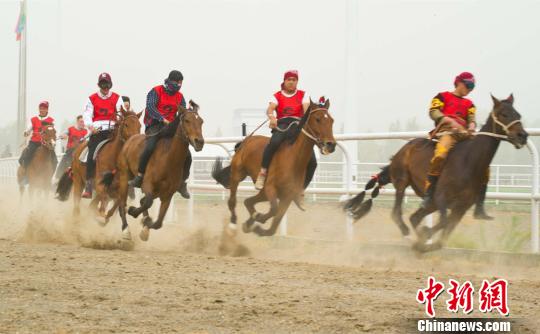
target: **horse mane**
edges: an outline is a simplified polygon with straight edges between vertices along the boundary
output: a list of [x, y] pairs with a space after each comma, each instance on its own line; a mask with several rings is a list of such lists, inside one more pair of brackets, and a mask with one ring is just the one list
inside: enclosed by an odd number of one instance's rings
[[298, 125], [293, 125], [289, 130], [286, 135], [287, 136], [285, 142], [286, 142], [290, 145], [294, 144], [299, 135], [301, 131], [301, 130], [305, 125], [310, 114], [313, 106], [311, 103], [308, 109], [304, 114], [300, 121], [299, 121]]
[[170, 138], [174, 136], [179, 125], [181, 118], [181, 113], [178, 113], [173, 121], [163, 127], [159, 133], [159, 137], [162, 138]]

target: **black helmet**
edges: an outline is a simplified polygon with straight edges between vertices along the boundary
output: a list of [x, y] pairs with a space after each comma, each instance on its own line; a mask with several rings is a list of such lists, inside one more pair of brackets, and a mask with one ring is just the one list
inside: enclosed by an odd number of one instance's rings
[[183, 76], [181, 72], [176, 70], [172, 70], [169, 74], [168, 78], [166, 79], [169, 81], [181, 81], [183, 80]]

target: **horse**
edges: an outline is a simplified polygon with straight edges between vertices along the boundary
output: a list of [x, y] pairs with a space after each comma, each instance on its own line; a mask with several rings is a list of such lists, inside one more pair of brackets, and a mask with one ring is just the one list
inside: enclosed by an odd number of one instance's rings
[[[156, 134], [161, 136], [148, 163], [141, 190], [144, 195], [140, 201], [140, 207], [130, 206], [127, 211], [132, 217], [136, 218], [142, 213], [144, 217], [143, 222], [143, 228], [140, 233], [141, 240], [148, 241], [150, 229], [160, 229], [173, 196], [183, 179], [183, 167], [190, 145], [197, 151], [201, 151], [204, 145], [204, 139], [202, 133], [203, 120], [198, 113], [199, 107], [196, 103], [190, 100], [188, 110], [180, 105], [177, 115], [173, 121]], [[119, 155], [116, 175], [110, 172], [105, 175], [102, 182], [106, 187], [118, 186], [118, 204], [119, 214], [122, 220], [122, 232], [124, 240], [131, 240], [131, 235], [128, 226], [126, 215], [126, 209], [128, 193], [128, 181], [137, 174], [139, 159], [144, 147], [144, 142], [146, 135], [140, 134], [132, 137], [126, 142]], [[157, 220], [153, 221], [148, 212], [155, 198], [159, 198], [161, 203]]]
[[[105, 211], [110, 198], [116, 198], [115, 188], [107, 188], [101, 184], [101, 176], [108, 172], [115, 170], [116, 166], [117, 158], [125, 142], [131, 137], [140, 133], [141, 125], [139, 121], [142, 111], [138, 113], [131, 111], [126, 111], [122, 108], [117, 114], [117, 122], [110, 139], [97, 153], [96, 162], [95, 190], [96, 195], [92, 200], [90, 204], [90, 208], [97, 213], [99, 217], [104, 218], [103, 224], [107, 223], [116, 208], [115, 206], [105, 215]], [[58, 183], [57, 190], [57, 198], [61, 201], [66, 201], [69, 197], [70, 190], [73, 188], [74, 209], [73, 213], [76, 216], [80, 214], [80, 206], [81, 196], [86, 180], [86, 164], [81, 162], [79, 158], [82, 152], [87, 146], [87, 141], [78, 146], [73, 153], [73, 159], [71, 167], [63, 174]]]
[[[254, 196], [248, 198], [243, 202], [249, 213], [250, 217], [242, 226], [245, 233], [252, 231], [260, 236], [269, 236], [274, 235], [281, 220], [292, 201], [296, 201], [303, 192], [306, 170], [315, 144], [324, 156], [334, 152], [336, 144], [333, 134], [333, 119], [329, 113], [330, 101], [326, 100], [324, 105], [315, 104], [311, 101], [308, 109], [298, 124], [287, 142], [282, 144], [272, 159], [264, 187]], [[223, 168], [220, 158], [216, 159], [213, 167], [212, 176], [215, 180], [230, 191], [228, 205], [231, 215], [228, 227], [230, 234], [237, 230], [236, 199], [238, 184], [249, 175], [254, 182], [261, 167], [263, 151], [270, 139], [265, 136], [251, 136], [236, 145], [236, 151], [229, 166]], [[264, 214], [256, 212], [254, 205], [264, 201], [270, 201], [270, 210]], [[273, 216], [273, 220], [270, 229], [264, 229], [255, 223], [264, 223]]]
[[35, 191], [40, 190], [47, 195], [51, 189], [51, 180], [56, 167], [51, 156], [55, 154], [56, 136], [56, 131], [54, 127], [54, 124], [43, 122], [41, 133], [41, 146], [36, 149], [32, 158], [25, 171], [23, 167], [19, 165], [17, 172], [17, 176], [21, 198], [23, 196], [25, 188], [25, 174], [28, 181], [28, 191], [31, 199]]
[[[434, 251], [443, 247], [452, 231], [460, 221], [466, 212], [477, 200], [485, 181], [485, 174], [499, 146], [501, 140], [506, 140], [519, 149], [526, 145], [528, 134], [523, 128], [520, 115], [513, 106], [514, 98], [511, 94], [506, 100], [499, 100], [492, 96], [493, 108], [481, 130], [471, 139], [457, 143], [448, 156], [435, 191], [433, 203], [430, 208], [420, 208], [411, 215], [410, 220], [418, 238], [413, 247], [420, 252]], [[406, 187], [411, 186], [417, 196], [424, 197], [424, 186], [430, 161], [433, 155], [435, 144], [431, 139], [418, 138], [407, 142], [392, 158], [390, 164], [386, 166], [366, 184], [365, 190], [345, 203], [344, 209], [356, 219], [359, 219], [370, 211], [373, 199], [377, 197], [380, 187], [392, 182], [396, 192], [392, 218], [399, 228], [403, 236], [409, 236], [409, 229], [402, 219], [402, 204]], [[431, 228], [419, 225], [423, 218], [437, 210], [440, 214], [440, 219], [437, 225]], [[441, 237], [433, 244], [425, 244], [438, 230], [443, 230]], [[374, 188], [370, 199], [364, 202], [365, 191]]]

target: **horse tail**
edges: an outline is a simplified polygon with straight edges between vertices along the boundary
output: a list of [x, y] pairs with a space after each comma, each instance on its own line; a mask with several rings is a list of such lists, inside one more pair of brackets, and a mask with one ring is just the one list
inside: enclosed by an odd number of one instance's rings
[[231, 171], [231, 167], [230, 165], [224, 168], [223, 165], [222, 159], [221, 157], [217, 157], [214, 163], [212, 170], [212, 176], [217, 183], [221, 184], [224, 188], [228, 189], [230, 186]]
[[61, 201], [66, 201], [69, 197], [73, 184], [73, 180], [71, 168], [68, 168], [62, 175], [57, 185], [56, 194], [57, 194], [56, 198]]
[[114, 179], [115, 173], [115, 171], [108, 171], [104, 173], [101, 181], [99, 182], [102, 184], [107, 188], [109, 188], [112, 184]]
[[[370, 212], [373, 204], [373, 200], [379, 195], [380, 189], [383, 186], [391, 182], [390, 171], [390, 165], [386, 165], [388, 166], [383, 167], [380, 172], [371, 178], [365, 186], [364, 190], [354, 197], [346, 202], [343, 208], [348, 213], [356, 220], [358, 220]], [[374, 188], [371, 193], [370, 198], [364, 202], [366, 191]]]

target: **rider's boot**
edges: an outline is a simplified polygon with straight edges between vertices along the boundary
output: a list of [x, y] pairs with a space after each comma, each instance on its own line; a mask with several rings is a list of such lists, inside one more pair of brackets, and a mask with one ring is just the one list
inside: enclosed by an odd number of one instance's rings
[[91, 199], [92, 197], [93, 187], [92, 180], [87, 180], [86, 183], [84, 191], [82, 195], [82, 199], [83, 198]]
[[255, 183], [255, 187], [257, 190], [261, 190], [264, 188], [265, 180], [266, 182], [267, 170], [265, 169], [261, 169], [258, 175], [257, 179]]
[[187, 188], [187, 183], [184, 181], [182, 181], [182, 182], [178, 188], [177, 191], [182, 197], [186, 199], [190, 199], [190, 194]]
[[435, 192], [436, 186], [438, 179], [439, 175], [428, 175], [427, 177], [425, 194], [423, 200], [420, 206], [424, 209], [428, 209], [433, 203], [433, 197]]
[[140, 188], [141, 188], [144, 176], [143, 174], [139, 173], [138, 172], [137, 176], [128, 182], [128, 183], [131, 187]]
[[486, 195], [487, 189], [487, 185], [484, 185], [482, 188], [476, 203], [475, 204], [474, 218], [478, 220], [492, 220], [495, 218], [493, 217], [488, 215], [485, 210], [484, 203]]

